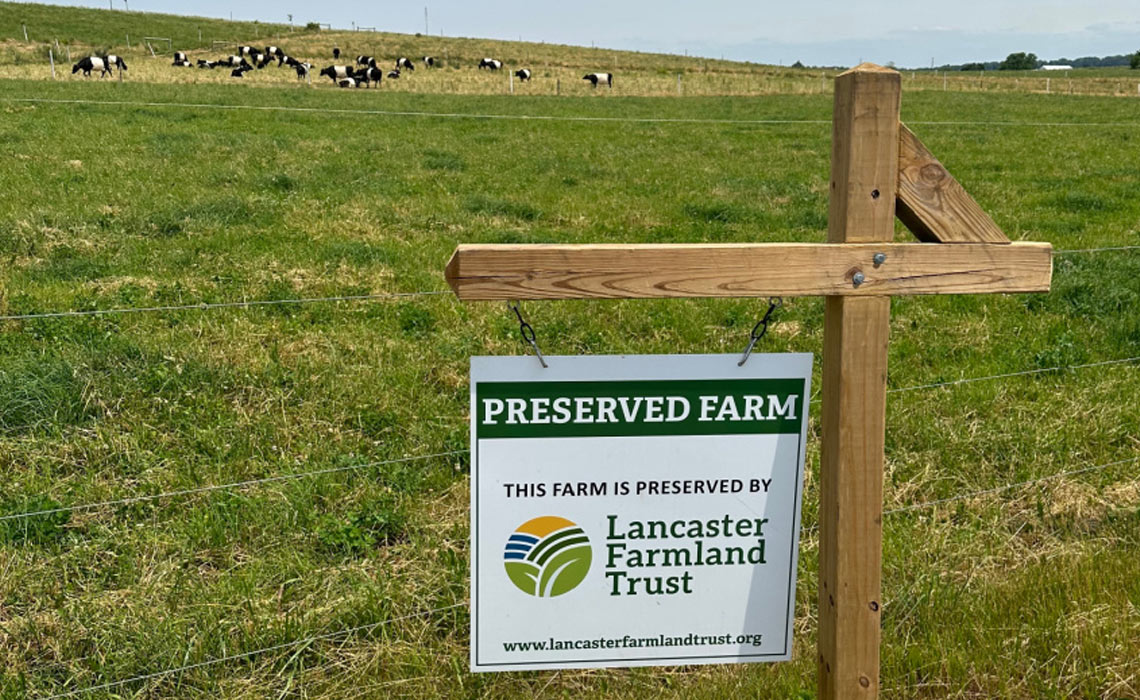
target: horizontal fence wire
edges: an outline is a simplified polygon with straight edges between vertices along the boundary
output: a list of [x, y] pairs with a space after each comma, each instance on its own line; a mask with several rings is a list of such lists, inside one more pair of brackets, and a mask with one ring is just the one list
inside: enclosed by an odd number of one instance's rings
[[884, 511], [882, 515], [888, 515], [929, 508], [948, 503], [1001, 493], [1010, 490], [1034, 485], [1048, 481], [1075, 475], [1104, 470], [1116, 466], [1140, 462], [1140, 456], [1107, 463], [1060, 472], [1032, 479], [987, 489], [970, 492], [935, 500], [898, 507]]
[[465, 449], [454, 451], [353, 465], [279, 475], [224, 484], [198, 487], [154, 494], [129, 497], [119, 499], [88, 503], [0, 516], [0, 522], [70, 512], [126, 505], [163, 499], [234, 489], [330, 474], [355, 471], [389, 465], [414, 462], [461, 455], [470, 452]]
[[[297, 305], [323, 303], [377, 301], [432, 296], [450, 295], [452, 291], [441, 290], [398, 293], [387, 293], [284, 299], [266, 299], [242, 301], [169, 305], [138, 307], [124, 307], [104, 309], [34, 312], [15, 314], [0, 315], [0, 322], [56, 318], [89, 317], [122, 314], [197, 311], [220, 309], [238, 309], [280, 305]], [[1054, 251], [1055, 256], [1071, 254], [1140, 250], [1140, 245]]]
[[380, 628], [397, 622], [424, 617], [466, 606], [466, 602], [451, 605], [345, 629], [335, 632], [312, 636], [256, 650], [223, 656], [204, 661], [120, 680], [46, 696], [41, 700], [55, 700], [107, 690], [139, 682], [151, 680], [189, 671], [283, 650]]
[[[0, 522], [70, 512], [116, 506], [246, 487], [342, 472], [356, 471], [385, 465], [464, 455], [470, 452], [466, 449], [419, 456], [300, 472], [242, 481], [124, 498], [0, 516]], [[958, 380], [890, 389], [887, 393], [893, 393], [932, 389], [970, 383], [1011, 378], [1046, 373], [1140, 362], [1140, 356], [1078, 365], [1062, 366], [980, 377], [966, 378]], [[811, 403], [819, 403], [821, 399], [813, 399]]]
[[946, 387], [985, 381], [991, 381], [1054, 372], [1059, 372], [1140, 362], [1140, 356], [1074, 365], [1052, 367], [985, 376], [981, 377], [966, 378], [941, 382], [888, 389], [886, 393], [898, 393]]
[[[442, 112], [399, 110], [375, 110], [273, 105], [250, 105], [168, 102], [39, 98], [0, 98], [0, 102], [40, 104], [174, 108], [193, 109], [241, 110], [341, 115], [412, 117], [459, 119], [606, 123], [689, 124], [786, 125], [831, 125], [831, 119], [739, 119], [644, 117], [616, 117], [560, 115]], [[1037, 128], [1062, 127], [1094, 128], [1111, 127], [1139, 128], [1140, 122], [1060, 122], [906, 120], [907, 125], [946, 126], [1024, 127]]]
[[403, 293], [389, 293], [285, 299], [271, 299], [227, 302], [187, 304], [143, 307], [124, 307], [96, 310], [56, 311], [19, 314], [0, 315], [0, 321], [15, 321], [54, 318], [87, 317], [121, 314], [190, 311], [200, 311], [216, 309], [237, 309], [281, 305], [297, 305], [321, 303], [377, 301], [451, 294], [451, 291], [418, 291]]

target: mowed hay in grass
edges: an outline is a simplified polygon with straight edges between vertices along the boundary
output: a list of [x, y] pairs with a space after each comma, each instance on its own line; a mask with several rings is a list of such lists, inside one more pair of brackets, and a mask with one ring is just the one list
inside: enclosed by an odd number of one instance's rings
[[[564, 697], [615, 698], [813, 697], [819, 421], [811, 415], [794, 661], [779, 665], [468, 675], [467, 362], [473, 354], [524, 354], [515, 319], [499, 304], [460, 304], [444, 293], [382, 300], [0, 322], [0, 516], [304, 473], [299, 478], [4, 521], [0, 536], [0, 695], [40, 697], [284, 645], [290, 646], [92, 693], [88, 697]], [[457, 243], [825, 241], [831, 97], [815, 95], [695, 99], [390, 95], [382, 109], [433, 114], [535, 114], [566, 121], [360, 115], [362, 94], [293, 88], [263, 70], [246, 85], [5, 81], [6, 99], [87, 100], [112, 104], [4, 103], [0, 137], [7, 187], [0, 214], [0, 314], [445, 290], [442, 268]], [[889, 698], [1137, 697], [1140, 671], [1136, 612], [1140, 526], [1137, 466], [1127, 463], [885, 516], [883, 696]], [[1059, 250], [1138, 245], [1140, 144], [1132, 128], [993, 126], [986, 121], [1138, 123], [1126, 99], [917, 91], [904, 96], [904, 118], [1013, 239], [1051, 241]], [[890, 394], [885, 507], [902, 508], [1140, 456], [1137, 364], [1127, 363]], [[1057, 256], [1054, 291], [1048, 295], [895, 299], [892, 305], [890, 389], [1140, 356], [1140, 256], [1122, 251]], [[555, 354], [740, 352], [765, 305], [754, 300], [526, 303], [544, 352]], [[788, 299], [760, 349], [821, 353], [823, 303]], [[225, 110], [162, 104], [224, 104]]]

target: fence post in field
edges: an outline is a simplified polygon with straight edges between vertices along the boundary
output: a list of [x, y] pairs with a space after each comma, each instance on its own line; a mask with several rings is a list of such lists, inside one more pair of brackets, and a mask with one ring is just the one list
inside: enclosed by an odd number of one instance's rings
[[[597, 299], [825, 296], [820, 453], [817, 700], [876, 700], [880, 686], [882, 531], [888, 340], [892, 294], [969, 294], [1049, 291], [1052, 272], [1052, 246], [1041, 243], [1012, 243], [910, 129], [900, 124], [901, 73], [871, 64], [862, 64], [837, 76], [834, 83], [828, 242], [819, 244], [741, 243], [727, 257], [721, 245], [460, 245], [446, 267], [446, 279], [460, 300]], [[950, 245], [894, 244], [896, 217], [922, 242]], [[766, 264], [774, 255], [784, 256], [781, 267]]]
[[71, 56], [70, 47], [66, 45], [66, 50], [67, 60], [70, 64], [72, 60]]
[[22, 29], [25, 42], [29, 41], [28, 40], [28, 36], [26, 24], [22, 24]]
[[128, 51], [131, 47], [131, 45], [129, 39], [129, 33], [125, 35], [126, 37], [126, 44]]
[[512, 96], [514, 93], [514, 88], [513, 81], [514, 73], [508, 69], [509, 85], [509, 91]]
[[1050, 95], [1051, 88], [1050, 83], [1051, 79], [1050, 78], [1046, 78], [1046, 93]]
[[201, 28], [198, 28], [198, 39], [199, 45], [202, 41], [202, 33]]
[[[885, 439], [887, 350], [890, 308], [890, 297], [848, 298], [830, 295], [826, 300], [822, 385], [819, 573], [818, 700], [877, 697], [879, 688], [880, 596], [882, 550], [882, 492]], [[893, 239], [899, 156], [901, 76], [897, 71], [855, 69], [839, 76], [835, 82], [828, 242], [833, 243], [888, 242]]]
[[556, 80], [556, 96], [560, 95], [560, 78], [559, 78], [557, 79]]
[[681, 73], [677, 73], [677, 95], [682, 97], [683, 93], [682, 82], [682, 77]]
[[54, 63], [54, 56], [53, 52], [49, 47], [49, 60], [50, 62], [52, 79], [55, 80], [56, 78], [56, 73]]

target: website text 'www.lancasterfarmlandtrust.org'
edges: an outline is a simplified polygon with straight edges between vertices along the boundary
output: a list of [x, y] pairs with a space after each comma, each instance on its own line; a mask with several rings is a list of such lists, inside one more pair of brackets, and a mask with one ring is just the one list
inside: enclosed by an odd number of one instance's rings
[[742, 645], [762, 646], [762, 634], [729, 634], [719, 635], [704, 635], [690, 634], [683, 636], [670, 636], [662, 634], [655, 637], [640, 637], [626, 636], [622, 638], [613, 638], [601, 637], [588, 639], [558, 640], [552, 638], [540, 641], [525, 641], [503, 642], [504, 651], [511, 652], [540, 651], [553, 651], [597, 649], [636, 648], [697, 646]]

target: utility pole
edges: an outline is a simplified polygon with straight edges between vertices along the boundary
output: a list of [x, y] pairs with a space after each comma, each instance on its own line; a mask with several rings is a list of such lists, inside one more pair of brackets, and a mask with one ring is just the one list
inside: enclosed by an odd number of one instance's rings
[[424, 32], [425, 36], [430, 34], [429, 29], [429, 25], [428, 8], [426, 5], [424, 8], [424, 14], [425, 28]]

